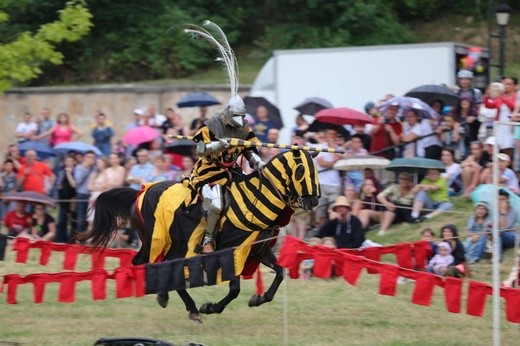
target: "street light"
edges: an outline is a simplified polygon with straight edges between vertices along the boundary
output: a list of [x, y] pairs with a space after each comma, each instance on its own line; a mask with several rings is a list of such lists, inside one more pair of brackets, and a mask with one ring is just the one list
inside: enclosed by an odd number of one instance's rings
[[511, 7], [506, 4], [501, 4], [496, 7], [495, 13], [497, 22], [499, 29], [499, 36], [498, 34], [499, 40], [499, 73], [500, 77], [504, 77], [505, 61], [505, 43], [506, 27], [507, 27], [511, 11]]

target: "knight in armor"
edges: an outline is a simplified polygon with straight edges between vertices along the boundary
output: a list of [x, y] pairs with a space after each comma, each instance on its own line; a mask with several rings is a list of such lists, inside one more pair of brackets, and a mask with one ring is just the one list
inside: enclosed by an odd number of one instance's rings
[[241, 169], [236, 160], [242, 155], [247, 159], [252, 169], [261, 169], [264, 165], [257, 152], [256, 148], [250, 148], [230, 146], [228, 138], [236, 138], [256, 142], [260, 142], [253, 133], [245, 119], [246, 111], [244, 103], [238, 93], [238, 69], [233, 51], [230, 47], [225, 35], [217, 25], [206, 20], [203, 24], [219, 34], [220, 42], [208, 31], [196, 26], [190, 26], [185, 32], [201, 37], [217, 47], [222, 56], [220, 59], [226, 67], [230, 79], [231, 89], [231, 97], [224, 109], [204, 122], [193, 137], [193, 141], [197, 142], [197, 153], [200, 157], [194, 166], [190, 180], [191, 185], [202, 195], [203, 200], [202, 207], [207, 223], [202, 248], [203, 253], [213, 252], [215, 248], [215, 234], [220, 214], [223, 208], [223, 197], [222, 188], [229, 184], [235, 171]]

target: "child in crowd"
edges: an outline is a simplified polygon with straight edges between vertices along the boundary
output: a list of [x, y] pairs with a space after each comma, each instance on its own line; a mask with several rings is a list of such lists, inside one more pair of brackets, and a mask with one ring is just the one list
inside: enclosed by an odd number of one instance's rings
[[[312, 277], [313, 270], [315, 262], [314, 259], [307, 259], [300, 262], [299, 273], [301, 279], [307, 280]], [[313, 246], [317, 245], [321, 245], [321, 246], [335, 249], [337, 247], [335, 239], [332, 237], [325, 237], [321, 239], [316, 237], [312, 237], [309, 241], [309, 245]]]
[[489, 217], [489, 209], [487, 203], [483, 202], [479, 202], [474, 205], [474, 215], [470, 216], [468, 220], [468, 224], [467, 228], [469, 233], [471, 234], [464, 242], [464, 246], [466, 258], [469, 264], [473, 264], [479, 261], [483, 257], [491, 225], [491, 220]]
[[433, 240], [435, 236], [434, 231], [430, 228], [426, 228], [421, 231], [421, 240], [428, 241], [431, 245], [431, 253], [429, 257], [428, 256], [428, 260], [431, 260], [436, 253], [437, 251], [437, 245]]
[[449, 265], [453, 263], [454, 258], [451, 254], [451, 245], [447, 242], [440, 242], [437, 246], [437, 253], [430, 261], [428, 265], [428, 271], [442, 276], [444, 275]]

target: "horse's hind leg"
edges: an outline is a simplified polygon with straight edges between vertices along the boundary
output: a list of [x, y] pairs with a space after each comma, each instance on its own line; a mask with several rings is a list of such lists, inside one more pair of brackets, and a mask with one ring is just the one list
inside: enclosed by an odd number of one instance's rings
[[229, 291], [227, 295], [223, 299], [217, 303], [206, 303], [202, 305], [199, 309], [201, 313], [210, 314], [217, 313], [221, 313], [226, 307], [230, 302], [237, 298], [240, 292], [240, 278], [241, 277], [237, 276], [229, 282]]
[[168, 292], [161, 292], [157, 294], [156, 298], [157, 302], [162, 308], [166, 308], [168, 304], [169, 296]]
[[275, 294], [284, 278], [284, 269], [277, 264], [276, 263], [276, 257], [270, 248], [266, 247], [260, 256], [261, 263], [269, 267], [275, 271], [275, 277], [271, 285], [267, 291], [261, 296], [257, 295], [253, 295], [249, 301], [248, 305], [251, 307], [258, 306], [273, 300]]
[[187, 311], [189, 311], [189, 319], [190, 319], [196, 322], [202, 323], [202, 321], [200, 313], [196, 306], [195, 302], [186, 290], [178, 290], [177, 292], [180, 297], [184, 303]]

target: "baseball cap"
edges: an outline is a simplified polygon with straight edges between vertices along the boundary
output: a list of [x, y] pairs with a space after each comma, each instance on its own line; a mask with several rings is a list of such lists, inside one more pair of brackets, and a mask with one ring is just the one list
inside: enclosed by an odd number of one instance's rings
[[133, 114], [141, 115], [141, 116], [145, 114], [143, 110], [138, 108], [136, 109], [134, 109]]
[[458, 71], [457, 76], [457, 78], [464, 78], [473, 79], [474, 77], [474, 73], [468, 70], [463, 69], [463, 70]]
[[497, 156], [499, 160], [504, 161], [510, 161], [510, 157], [507, 154], [503, 153], [499, 153], [501, 154], [497, 154], [499, 155]]
[[495, 137], [490, 137], [486, 139], [485, 144], [491, 145], [495, 146], [493, 145], [496, 145], [496, 142]]

